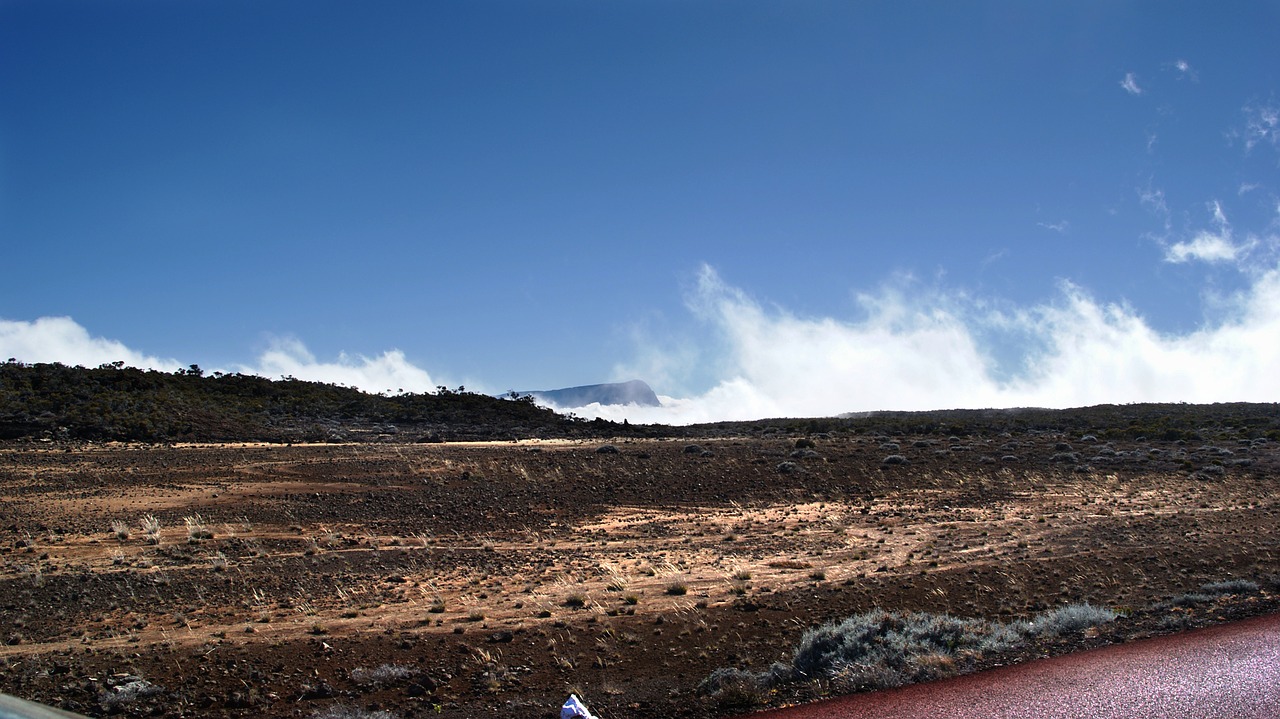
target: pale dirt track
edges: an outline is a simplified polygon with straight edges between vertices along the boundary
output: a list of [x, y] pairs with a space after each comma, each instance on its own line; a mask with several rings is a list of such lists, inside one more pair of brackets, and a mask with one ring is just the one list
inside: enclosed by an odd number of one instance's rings
[[1280, 615], [1274, 614], [1182, 634], [1134, 642], [901, 689], [844, 697], [824, 702], [749, 715], [753, 719], [846, 719], [869, 716], [878, 719], [1189, 719], [1274, 719], [1280, 716]]

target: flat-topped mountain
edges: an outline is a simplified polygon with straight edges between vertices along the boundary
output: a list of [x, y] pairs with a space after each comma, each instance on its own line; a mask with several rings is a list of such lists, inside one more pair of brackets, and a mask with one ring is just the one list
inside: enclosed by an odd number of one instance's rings
[[662, 406], [656, 394], [645, 381], [632, 380], [625, 382], [587, 385], [560, 389], [523, 392], [517, 394], [533, 396], [536, 400], [563, 408], [581, 407], [597, 403], [603, 405], [632, 405], [652, 407]]

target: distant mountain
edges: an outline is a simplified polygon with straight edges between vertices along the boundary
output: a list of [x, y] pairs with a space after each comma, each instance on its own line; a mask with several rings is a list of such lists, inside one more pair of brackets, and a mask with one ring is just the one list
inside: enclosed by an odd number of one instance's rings
[[559, 389], [522, 392], [516, 393], [523, 396], [532, 396], [535, 400], [564, 408], [582, 407], [595, 403], [603, 405], [624, 405], [631, 404], [648, 407], [662, 406], [656, 394], [643, 380], [632, 380], [627, 382], [598, 384]]

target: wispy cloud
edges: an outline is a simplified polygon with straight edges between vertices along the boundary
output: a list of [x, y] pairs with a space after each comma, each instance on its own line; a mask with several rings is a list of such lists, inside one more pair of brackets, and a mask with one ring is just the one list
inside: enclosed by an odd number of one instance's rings
[[1162, 189], [1151, 187], [1149, 184], [1147, 187], [1138, 189], [1139, 199], [1143, 207], [1162, 218], [1168, 218], [1169, 212], [1164, 193]]
[[1059, 234], [1065, 234], [1069, 231], [1070, 223], [1066, 220], [1062, 220], [1058, 222], [1054, 223], [1037, 222], [1037, 226], [1050, 230]]
[[1140, 204], [1144, 209], [1161, 222], [1163, 234], [1154, 238], [1161, 243], [1172, 231], [1172, 216], [1167, 203], [1164, 191], [1149, 184], [1145, 187], [1136, 188]]
[[1176, 73], [1179, 80], [1185, 79], [1194, 82], [1198, 82], [1199, 78], [1198, 72], [1184, 59], [1178, 59], [1170, 64]]
[[1119, 83], [1122, 88], [1131, 95], [1141, 95], [1145, 91], [1138, 85], [1136, 73], [1128, 72]]
[[1246, 150], [1250, 151], [1259, 144], [1269, 145], [1274, 148], [1280, 148], [1280, 105], [1273, 103], [1251, 103], [1244, 108], [1245, 124], [1243, 134]]
[[1008, 249], [1000, 249], [985, 256], [979, 265], [984, 268], [1005, 258], [1008, 254]]
[[[399, 350], [389, 350], [375, 357], [341, 354], [333, 361], [320, 361], [297, 339], [279, 338], [251, 364], [232, 367], [225, 370], [274, 378], [290, 376], [300, 379], [352, 386], [374, 393], [403, 391], [422, 392], [433, 390], [436, 386], [426, 371], [414, 365]], [[131, 367], [172, 371], [186, 366], [176, 360], [161, 358], [135, 351], [119, 341], [94, 336], [70, 317], [45, 317], [29, 322], [0, 319], [0, 358], [12, 358], [29, 363], [55, 362], [92, 367], [119, 361]]]

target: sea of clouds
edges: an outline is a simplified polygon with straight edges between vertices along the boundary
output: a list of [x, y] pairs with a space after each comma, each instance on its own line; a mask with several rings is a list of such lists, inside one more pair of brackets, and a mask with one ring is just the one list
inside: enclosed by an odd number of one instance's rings
[[[732, 419], [827, 416], [853, 411], [1007, 407], [1073, 407], [1107, 403], [1280, 401], [1280, 298], [1280, 268], [1260, 274], [1241, 294], [1220, 300], [1223, 319], [1185, 334], [1159, 334], [1130, 306], [1101, 303], [1080, 287], [1063, 282], [1052, 302], [1015, 310], [995, 310], [959, 294], [910, 295], [891, 289], [858, 298], [866, 314], [858, 321], [799, 317], [781, 308], [766, 307], [722, 281], [712, 268], [704, 268], [692, 306], [724, 341], [718, 380], [707, 392], [686, 398], [662, 397], [662, 408], [592, 406], [572, 410], [581, 416], [681, 424]], [[985, 339], [1003, 334], [1020, 338], [1024, 342], [1019, 369], [1011, 374], [1003, 370]], [[659, 350], [636, 364], [619, 366], [619, 377], [680, 370]]]
[[[705, 266], [686, 304], [713, 341], [701, 349], [646, 340], [634, 360], [613, 368], [617, 378], [645, 377], [662, 393], [670, 379], [688, 373], [690, 363], [714, 367], [715, 378], [707, 390], [678, 397], [662, 396], [662, 407], [598, 406], [571, 408], [577, 416], [674, 424], [781, 417], [829, 416], [852, 411], [1036, 406], [1061, 408], [1105, 403], [1170, 402], [1280, 401], [1280, 278], [1280, 266], [1253, 274], [1246, 290], [1216, 301], [1218, 319], [1181, 335], [1156, 332], [1131, 306], [1101, 303], [1079, 286], [1063, 283], [1050, 301], [1032, 307], [994, 309], [961, 293], [906, 291], [894, 286], [857, 297], [862, 310], [857, 320], [798, 316], [778, 306], [767, 306], [724, 281], [713, 267]], [[431, 392], [437, 387], [430, 374], [393, 349], [373, 356], [343, 354], [327, 362], [314, 357], [298, 339], [277, 339], [251, 363], [224, 370], [276, 378], [286, 376], [358, 387], [368, 392]], [[127, 365], [173, 371], [183, 366], [180, 362], [135, 351], [120, 341], [94, 336], [70, 317], [46, 317], [31, 321], [0, 320], [0, 358], [90, 366], [122, 360]], [[1016, 369], [1002, 368], [990, 343], [991, 337], [1016, 337], [1023, 344]]]

